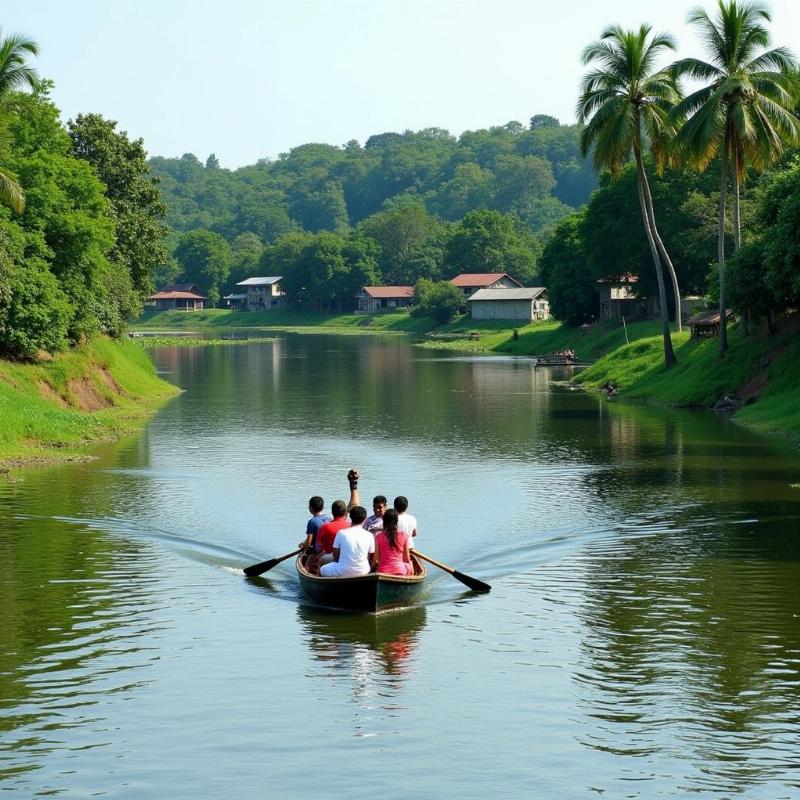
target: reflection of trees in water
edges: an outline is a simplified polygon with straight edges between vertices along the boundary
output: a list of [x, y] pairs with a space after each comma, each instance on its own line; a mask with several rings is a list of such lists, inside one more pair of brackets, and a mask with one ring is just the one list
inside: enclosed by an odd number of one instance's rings
[[0, 497], [0, 640], [0, 730], [12, 756], [6, 759], [0, 778], [37, 769], [47, 753], [62, 746], [58, 731], [85, 724], [106, 691], [128, 691], [141, 682], [124, 674], [149, 663], [152, 657], [146, 642], [155, 630], [147, 614], [157, 601], [151, 595], [149, 568], [153, 558], [141, 544], [62, 521], [57, 517], [82, 516], [86, 498], [100, 516], [114, 496], [104, 484], [115, 477], [84, 464], [29, 473], [13, 497]]
[[[593, 399], [554, 384], [568, 376], [553, 370], [535, 370], [531, 360], [438, 357], [410, 346], [406, 341], [383, 337], [289, 336], [276, 343], [237, 348], [176, 348], [153, 352], [158, 366], [175, 370], [174, 380], [188, 393], [160, 416], [172, 423], [175, 435], [188, 436], [206, 427], [239, 425], [254, 435], [285, 429], [312, 430], [323, 435], [341, 435], [344, 430], [382, 441], [418, 441], [472, 449], [478, 456], [528, 457], [533, 443], [546, 454], [549, 448], [546, 438], [558, 447], [562, 436], [567, 440], [562, 455], [575, 444], [570, 426], [548, 413], [554, 390], [562, 395], [558, 406], [568, 406], [576, 419], [593, 419], [597, 414]], [[181, 350], [192, 354], [183, 366]], [[573, 450], [580, 457], [580, 447]]]
[[796, 456], [710, 415], [674, 412], [620, 404], [601, 408], [596, 453], [598, 468], [583, 476], [582, 489], [619, 525], [616, 537], [591, 547], [585, 556], [582, 657], [575, 676], [590, 728], [583, 739], [587, 746], [625, 755], [645, 756], [656, 752], [696, 763], [693, 790], [741, 791], [757, 781], [786, 782], [800, 716], [797, 688], [800, 682], [800, 627], [795, 616], [800, 605], [800, 540], [792, 533], [800, 527], [799, 503], [788, 487], [796, 468]]
[[580, 613], [585, 629], [576, 676], [582, 705], [591, 726], [584, 739], [586, 746], [627, 755], [643, 756], [656, 751], [696, 763], [696, 783], [722, 791], [741, 791], [755, 781], [789, 779], [786, 767], [796, 751], [796, 733], [800, 715], [797, 687], [800, 683], [800, 630], [795, 616], [800, 605], [800, 575], [796, 560], [766, 560], [749, 548], [748, 533], [762, 540], [781, 536], [774, 526], [761, 525], [757, 530], [730, 529], [723, 524], [693, 531], [631, 532], [613, 543], [595, 547], [586, 557], [584, 601]]
[[369, 702], [379, 692], [388, 703], [388, 696], [395, 694], [415, 671], [415, 651], [419, 643], [419, 636], [426, 623], [426, 610], [424, 605], [378, 615], [337, 613], [300, 605], [298, 609], [298, 617], [307, 642], [315, 659], [323, 669], [322, 684], [316, 684], [324, 692], [338, 690], [331, 682], [344, 678], [358, 703]]

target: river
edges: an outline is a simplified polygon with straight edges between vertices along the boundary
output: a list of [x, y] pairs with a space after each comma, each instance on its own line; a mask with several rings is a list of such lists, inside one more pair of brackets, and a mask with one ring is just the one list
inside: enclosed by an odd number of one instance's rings
[[[404, 338], [285, 335], [273, 342], [239, 347], [159, 348], [152, 355], [163, 376], [186, 390], [159, 413], [141, 435], [103, 448], [94, 462], [28, 471], [21, 481], [0, 484], [0, 796], [198, 800], [249, 793], [278, 798], [587, 798], [800, 798], [800, 488], [800, 455], [795, 447], [750, 433], [708, 412], [674, 411], [618, 402], [570, 389], [562, 371], [535, 369], [528, 359], [446, 355], [413, 348]], [[418, 549], [492, 585], [491, 595], [476, 595], [433, 566], [423, 605], [377, 617], [325, 613], [302, 602], [291, 559], [261, 578], [244, 580], [240, 567], [294, 550], [304, 531], [308, 496], [346, 497], [346, 471], [360, 467], [362, 496], [406, 494], [419, 521]]]

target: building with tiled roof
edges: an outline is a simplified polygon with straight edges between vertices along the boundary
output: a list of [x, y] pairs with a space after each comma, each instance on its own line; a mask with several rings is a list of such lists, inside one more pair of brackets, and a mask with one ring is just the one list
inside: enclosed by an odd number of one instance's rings
[[521, 288], [522, 284], [517, 281], [506, 273], [462, 273], [450, 280], [450, 283], [462, 290], [466, 298], [468, 298], [477, 291], [481, 289], [498, 288]]
[[358, 311], [370, 313], [374, 312], [408, 307], [412, 305], [415, 291], [413, 286], [365, 286], [356, 296], [358, 303]]

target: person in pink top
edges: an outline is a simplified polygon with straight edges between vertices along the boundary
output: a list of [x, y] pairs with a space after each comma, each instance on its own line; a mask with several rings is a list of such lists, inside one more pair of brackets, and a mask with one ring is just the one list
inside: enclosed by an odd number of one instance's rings
[[373, 566], [376, 572], [398, 575], [412, 575], [415, 571], [410, 559], [407, 534], [398, 530], [398, 515], [396, 510], [388, 509], [383, 516], [383, 530], [375, 534], [375, 551], [373, 555]]

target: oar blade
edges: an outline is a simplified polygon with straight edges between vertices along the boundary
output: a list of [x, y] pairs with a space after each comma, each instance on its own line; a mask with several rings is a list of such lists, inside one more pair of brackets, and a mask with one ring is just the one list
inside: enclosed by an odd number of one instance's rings
[[302, 547], [281, 557], [275, 558], [246, 567], [243, 571], [246, 576], [251, 577], [257, 576], [270, 570], [278, 564], [285, 560], [302, 552]]
[[452, 574], [458, 580], [473, 590], [473, 591], [486, 593], [491, 591], [491, 586], [488, 584], [468, 575], [466, 575], [456, 570], [454, 570]]
[[251, 577], [258, 576], [271, 569], [279, 563], [280, 559], [275, 558], [244, 568], [243, 572], [246, 576]]

